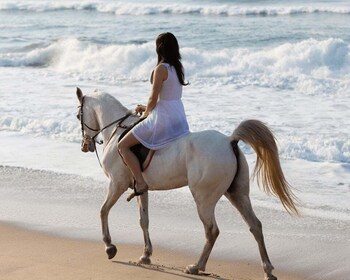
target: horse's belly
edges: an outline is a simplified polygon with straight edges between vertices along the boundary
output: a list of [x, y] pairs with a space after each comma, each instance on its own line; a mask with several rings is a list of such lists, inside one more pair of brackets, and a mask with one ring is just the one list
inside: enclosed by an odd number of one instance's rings
[[186, 170], [181, 171], [181, 167], [180, 169], [179, 166], [166, 165], [162, 164], [162, 165], [156, 164], [152, 167], [150, 166], [148, 170], [144, 173], [144, 177], [149, 186], [149, 189], [154, 190], [165, 190], [179, 188], [188, 185], [188, 182]]
[[171, 180], [167, 179], [163, 180], [151, 180], [153, 179], [148, 180], [146, 179], [147, 182], [150, 190], [168, 190], [180, 188], [188, 185], [188, 181], [186, 180], [179, 180], [179, 178], [174, 179], [176, 180]]
[[179, 188], [188, 185], [187, 171], [186, 166], [186, 157], [184, 153], [174, 151], [174, 149], [168, 149], [164, 151], [156, 151], [156, 152], [149, 166], [143, 175], [148, 185], [150, 190], [165, 190]]

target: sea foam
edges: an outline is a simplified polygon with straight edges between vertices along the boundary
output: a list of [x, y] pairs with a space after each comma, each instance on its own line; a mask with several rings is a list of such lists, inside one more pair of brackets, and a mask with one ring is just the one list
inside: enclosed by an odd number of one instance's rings
[[109, 13], [119, 15], [148, 15], [171, 14], [193, 14], [207, 16], [279, 16], [311, 13], [323, 13], [346, 14], [350, 14], [350, 7], [346, 5], [305, 4], [301, 5], [268, 5], [261, 6], [233, 5], [229, 4], [225, 5], [218, 5], [202, 4], [198, 5], [181, 3], [177, 4], [161, 3], [128, 3], [118, 2], [112, 3], [108, 2], [84, 1], [60, 1], [60, 3], [54, 3], [51, 1], [20, 1], [13, 3], [13, 1], [2, 1], [0, 4], [0, 10], [28, 11], [29, 12], [46, 12], [62, 10], [86, 10], [101, 13]]
[[44, 119], [38, 118], [34, 118], [22, 116], [0, 116], [0, 131], [10, 131], [19, 132], [23, 134], [29, 134], [37, 136], [43, 136], [48, 137], [52, 139], [58, 139], [70, 142], [74, 142], [78, 143], [81, 139], [81, 134], [80, 129], [78, 123], [73, 120], [62, 120], [61, 118], [57, 118], [53, 117]]
[[[309, 96], [304, 100], [294, 101], [294, 91], [288, 91], [283, 94], [277, 91], [273, 92], [269, 90], [264, 93], [259, 93], [251, 91], [239, 90], [231, 92], [224, 86], [219, 87], [223, 92], [218, 94], [207, 86], [205, 90], [200, 90], [194, 85], [185, 90], [184, 101], [191, 129], [194, 132], [209, 129], [215, 129], [227, 135], [231, 134], [243, 118], [257, 118], [266, 122], [272, 128], [277, 139], [281, 159], [294, 160], [298, 159], [313, 162], [325, 162], [340, 163], [346, 165], [350, 165], [350, 141], [348, 132], [346, 128], [349, 122], [346, 113], [340, 113], [329, 111], [329, 101], [334, 98], [312, 97], [314, 103], [310, 103]], [[0, 132], [13, 132], [22, 135], [29, 135], [62, 142], [73, 143], [79, 143], [81, 139], [80, 123], [75, 116], [75, 105], [77, 101], [74, 95], [74, 86], [67, 88], [39, 89], [46, 93], [39, 99], [34, 98], [29, 104], [27, 102], [17, 103], [12, 110], [6, 112], [6, 106], [0, 105]], [[135, 93], [133, 88], [128, 85], [110, 86], [111, 93], [118, 87], [118, 94], [113, 94], [127, 106], [136, 103], [138, 99], [145, 100], [147, 96], [148, 83], [138, 83], [134, 86], [142, 93]], [[56, 91], [62, 91], [61, 97], [55, 98], [68, 98], [70, 105], [56, 105], [57, 108], [49, 108], [47, 104], [48, 99]], [[242, 142], [240, 146], [245, 154], [254, 155], [253, 150]], [[305, 110], [309, 110], [310, 117], [306, 119], [299, 115]], [[279, 102], [286, 103], [282, 109]], [[9, 94], [7, 98], [16, 98]], [[128, 104], [124, 103], [125, 99], [129, 100]], [[340, 98], [339, 103], [346, 99]], [[317, 132], [310, 133], [310, 129]], [[344, 110], [350, 109], [348, 105]], [[26, 109], [33, 106], [30, 111]], [[257, 103], [261, 108], [257, 109]], [[293, 112], [292, 107], [296, 107]], [[225, 103], [226, 107], [221, 104]]]
[[[309, 94], [333, 94], [345, 92], [350, 89], [350, 46], [341, 39], [332, 38], [325, 40], [308, 39], [295, 43], [289, 43], [257, 49], [239, 48], [212, 50], [204, 50], [187, 47], [182, 48], [183, 59], [187, 75], [192, 83], [201, 83], [205, 80], [212, 80], [221, 84], [232, 84], [238, 87], [255, 86], [279, 89], [294, 89]], [[148, 79], [150, 73], [156, 62], [153, 43], [118, 45], [113, 44], [105, 45], [80, 41], [75, 38], [66, 38], [53, 42], [47, 46], [39, 46], [26, 52], [0, 53], [0, 66], [7, 67], [49, 67], [56, 71], [69, 74], [82, 79], [107, 80], [111, 81], [130, 80], [143, 80]]]

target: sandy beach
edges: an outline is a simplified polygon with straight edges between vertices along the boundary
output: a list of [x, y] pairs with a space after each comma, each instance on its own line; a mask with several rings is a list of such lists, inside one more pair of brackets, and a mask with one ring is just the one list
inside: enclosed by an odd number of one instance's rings
[[[235, 213], [225, 200], [220, 201], [216, 210], [221, 231], [208, 262], [205, 276], [194, 276], [183, 273], [185, 267], [196, 262], [204, 243], [204, 232], [190, 197], [184, 192], [150, 192], [150, 231], [153, 247], [152, 265], [138, 265], [137, 262], [143, 251], [142, 232], [138, 223], [137, 202], [127, 203], [124, 195], [110, 213], [110, 228], [113, 242], [118, 248], [117, 256], [112, 260], [108, 260], [104, 250], [100, 227], [99, 210], [104, 194], [103, 183], [86, 177], [45, 171], [4, 166], [0, 166], [0, 279], [75, 279], [165, 279], [264, 279], [257, 244], [239, 215]], [[282, 212], [255, 207], [264, 226], [265, 237], [270, 257], [275, 268], [274, 273], [279, 279], [315, 279], [319, 280], [329, 279], [346, 280], [348, 273], [347, 262], [349, 243], [347, 239], [348, 223], [306, 216], [296, 219]], [[183, 203], [181, 208], [171, 202]]]
[[[261, 267], [248, 263], [229, 262], [213, 259], [209, 261], [206, 274], [200, 276], [188, 275], [183, 272], [184, 267], [194, 261], [195, 257], [158, 248], [154, 251], [153, 264], [149, 265], [138, 265], [137, 261], [143, 246], [119, 244], [117, 256], [112, 260], [107, 260], [102, 242], [63, 238], [34, 231], [27, 230], [8, 224], [0, 224], [0, 263], [0, 278], [9, 280], [28, 279], [63, 279], [67, 280], [90, 279], [187, 279], [243, 279], [247, 280], [264, 279]], [[276, 271], [276, 275], [281, 279], [288, 280], [298, 280], [303, 278]]]

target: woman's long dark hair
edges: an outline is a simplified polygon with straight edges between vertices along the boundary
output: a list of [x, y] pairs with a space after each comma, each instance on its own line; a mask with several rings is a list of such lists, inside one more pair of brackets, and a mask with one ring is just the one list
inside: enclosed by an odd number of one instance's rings
[[[171, 65], [175, 68], [180, 84], [185, 86], [190, 83], [185, 83], [185, 79], [183, 67], [181, 61], [181, 57], [178, 43], [176, 37], [172, 33], [166, 32], [167, 33], [162, 33], [157, 37], [156, 42], [156, 50], [158, 57], [158, 61], [157, 65], [161, 63], [167, 63]], [[153, 72], [151, 78], [151, 80], [153, 76]]]

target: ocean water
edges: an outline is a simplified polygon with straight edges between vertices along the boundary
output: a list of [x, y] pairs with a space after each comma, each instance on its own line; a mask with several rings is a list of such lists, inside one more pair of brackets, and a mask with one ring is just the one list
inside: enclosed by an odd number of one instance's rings
[[[283, 209], [277, 199], [267, 196], [252, 182], [251, 194], [253, 203], [268, 223], [270, 214], [277, 219], [281, 231], [272, 230], [276, 236], [292, 234], [295, 239], [308, 233], [289, 230], [293, 228], [307, 228], [311, 233], [310, 224], [324, 224], [321, 233], [338, 227], [339, 233], [321, 235], [329, 243], [335, 235], [349, 247], [350, 191], [350, 1], [231, 1], [227, 0], [207, 1], [192, 0], [170, 1], [92, 1], [88, 0], [76, 1], [15, 1], [1, 0], [0, 8], [0, 165], [22, 168], [23, 174], [31, 173], [27, 168], [58, 175], [67, 174], [82, 176], [84, 182], [91, 177], [102, 184], [91, 193], [102, 193], [96, 205], [102, 203], [106, 181], [93, 154], [81, 154], [80, 149], [81, 134], [79, 123], [75, 118], [77, 103], [74, 87], [79, 86], [86, 94], [96, 89], [111, 93], [131, 110], [137, 103], [146, 103], [150, 89], [149, 76], [156, 63], [155, 38], [159, 33], [169, 31], [178, 37], [189, 86], [184, 88], [183, 99], [191, 130], [215, 129], [229, 135], [242, 120], [254, 117], [268, 124], [276, 134], [283, 169], [301, 202], [304, 219], [292, 222], [284, 229]], [[10, 197], [23, 191], [18, 184], [11, 190], [2, 182], [2, 213], [0, 219], [40, 227], [46, 224], [57, 225], [57, 219], [40, 220], [42, 216], [10, 213], [11, 205], [19, 205]], [[89, 207], [89, 188], [78, 188], [79, 184], [64, 187], [61, 194], [58, 182], [49, 187], [36, 190], [47, 198], [52, 192], [57, 196], [64, 195], [66, 189], [72, 188], [84, 198], [81, 203], [87, 213], [94, 214]], [[190, 193], [185, 189], [171, 192], [166, 198], [156, 194], [152, 202], [158, 210], [170, 199], [181, 198], [172, 209], [190, 207]], [[252, 169], [255, 162], [255, 154], [248, 145], [240, 144]], [[62, 222], [64, 230], [75, 228], [74, 221], [67, 219]], [[345, 275], [335, 262], [331, 275]], [[172, 230], [181, 232], [181, 226], [179, 221]], [[225, 219], [227, 212], [219, 212], [220, 219]], [[235, 235], [239, 233], [224, 229], [229, 234]], [[317, 279], [321, 279], [314, 270], [312, 275]], [[91, 233], [100, 229], [93, 228], [86, 231]], [[28, 205], [36, 205], [34, 197]], [[246, 256], [242, 249], [241, 255], [251, 259], [255, 257]], [[163, 246], [167, 241], [160, 235]], [[166, 225], [156, 223], [156, 227], [160, 228]]]

